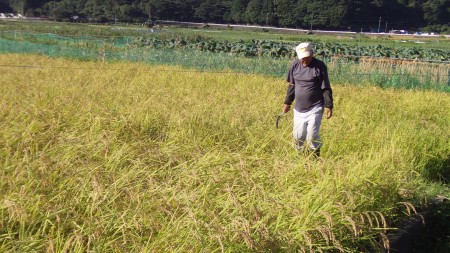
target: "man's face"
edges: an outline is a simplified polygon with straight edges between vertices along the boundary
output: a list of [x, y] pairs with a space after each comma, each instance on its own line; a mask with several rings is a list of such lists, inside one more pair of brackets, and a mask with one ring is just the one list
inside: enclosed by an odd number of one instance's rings
[[312, 56], [302, 58], [301, 61], [301, 62], [303, 66], [307, 66], [311, 63], [313, 56], [311, 55]]

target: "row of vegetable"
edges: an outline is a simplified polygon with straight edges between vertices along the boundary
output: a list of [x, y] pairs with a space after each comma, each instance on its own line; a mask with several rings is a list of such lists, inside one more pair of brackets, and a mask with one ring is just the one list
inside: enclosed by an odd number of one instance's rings
[[[249, 57], [267, 56], [277, 58], [293, 58], [296, 56], [294, 51], [295, 43], [276, 41], [261, 40], [239, 41], [234, 42], [224, 41], [215, 41], [202, 36], [171, 37], [167, 36], [137, 37], [111, 37], [106, 39], [92, 36], [88, 38], [84, 37], [65, 37], [54, 34], [40, 34], [12, 31], [0, 33], [0, 37], [6, 39], [28, 41], [33, 43], [54, 44], [62, 44], [79, 47], [95, 48], [106, 44], [112, 47], [118, 47], [122, 48], [135, 47], [141, 48], [146, 47], [160, 49], [183, 49], [188, 48], [203, 51], [232, 54]], [[321, 58], [328, 58], [336, 56], [357, 61], [361, 57], [389, 58], [394, 59], [404, 59], [424, 61], [429, 61], [446, 62], [450, 61], [450, 50], [442, 50], [433, 48], [415, 47], [389, 47], [380, 45], [374, 46], [351, 45], [345, 44], [325, 42], [313, 42], [315, 55]]]
[[[291, 58], [295, 57], [295, 52], [293, 49], [296, 45], [292, 43], [258, 40], [230, 42], [226, 41], [220, 42], [198, 38], [194, 39], [178, 38], [165, 39], [138, 37], [133, 42], [133, 46], [167, 49], [178, 49], [189, 48], [204, 51], [242, 55], [247, 57], [266, 56], [281, 58]], [[343, 57], [356, 59], [360, 57], [374, 57], [400, 59], [425, 60], [432, 61], [450, 61], [450, 51], [446, 51], [437, 49], [415, 48], [409, 48], [403, 47], [395, 48], [378, 45], [376, 46], [370, 46], [348, 45], [336, 43], [322, 42], [314, 42], [314, 48], [315, 54], [321, 57], [330, 57], [338, 55]]]

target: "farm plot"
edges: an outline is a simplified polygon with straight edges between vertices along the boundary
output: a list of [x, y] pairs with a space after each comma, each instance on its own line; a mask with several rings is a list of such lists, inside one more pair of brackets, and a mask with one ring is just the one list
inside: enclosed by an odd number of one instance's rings
[[177, 67], [51, 59], [42, 55], [0, 55], [2, 78], [0, 89], [0, 223], [0, 251], [50, 251], [159, 252], [163, 251], [178, 252], [331, 251], [351, 252], [360, 251], [380, 251], [389, 245], [385, 237], [397, 220], [425, 204], [427, 199], [437, 194], [448, 195], [448, 160], [450, 152], [449, 124], [450, 94], [431, 91], [384, 90], [377, 87], [351, 87], [343, 83], [333, 86], [335, 95], [335, 116], [323, 124], [323, 158], [316, 160], [297, 154], [290, 143], [290, 119], [286, 118], [276, 130], [274, 120], [281, 107], [286, 86], [283, 80], [248, 74], [201, 72]]
[[32, 22], [1, 22], [0, 27], [0, 53], [37, 53], [54, 57], [89, 60], [142, 62], [160, 65], [174, 65], [203, 70], [223, 71], [230, 70], [248, 73], [261, 74], [272, 77], [281, 77], [285, 75], [288, 62], [296, 57], [293, 48], [299, 41], [313, 41], [315, 56], [329, 64], [329, 75], [332, 82], [359, 85], [374, 85], [385, 88], [449, 91], [449, 59], [448, 40], [438, 38], [418, 44], [412, 40], [397, 42], [389, 37], [376, 39], [361, 35], [356, 36], [294, 35], [222, 30], [219, 37], [217, 30], [197, 29], [186, 29], [167, 27], [156, 33], [150, 33], [141, 27], [103, 27], [78, 24], [71, 24]]

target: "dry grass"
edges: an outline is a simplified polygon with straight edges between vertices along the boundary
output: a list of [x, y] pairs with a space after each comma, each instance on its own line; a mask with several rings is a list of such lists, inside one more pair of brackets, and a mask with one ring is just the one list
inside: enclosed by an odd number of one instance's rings
[[450, 64], [438, 63], [433, 63], [421, 62], [406, 60], [374, 59], [368, 58], [362, 58], [359, 65], [360, 70], [365, 73], [370, 72], [378, 72], [385, 74], [394, 74], [398, 73], [406, 75], [412, 75], [417, 77], [421, 82], [425, 82], [426, 80], [430, 80], [435, 83], [446, 83], [449, 77], [450, 68]]

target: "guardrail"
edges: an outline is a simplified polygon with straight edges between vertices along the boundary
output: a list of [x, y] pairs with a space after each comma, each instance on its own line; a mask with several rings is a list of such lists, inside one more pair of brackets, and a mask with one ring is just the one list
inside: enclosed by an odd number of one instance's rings
[[430, 37], [441, 37], [450, 38], [450, 35], [436, 35], [426, 34], [422, 35], [408, 34], [386, 33], [361, 32], [345, 31], [313, 30], [302, 29], [290, 28], [284, 28], [268, 26], [247, 25], [229, 24], [205, 23], [187, 22], [183, 22], [167, 20], [157, 20], [156, 23], [166, 25], [175, 25], [195, 27], [202, 27], [207, 26], [219, 28], [246, 29], [258, 29], [270, 31], [275, 31], [297, 33], [304, 33], [327, 34], [363, 34], [373, 36], [383, 36], [387, 35], [404, 36]]

